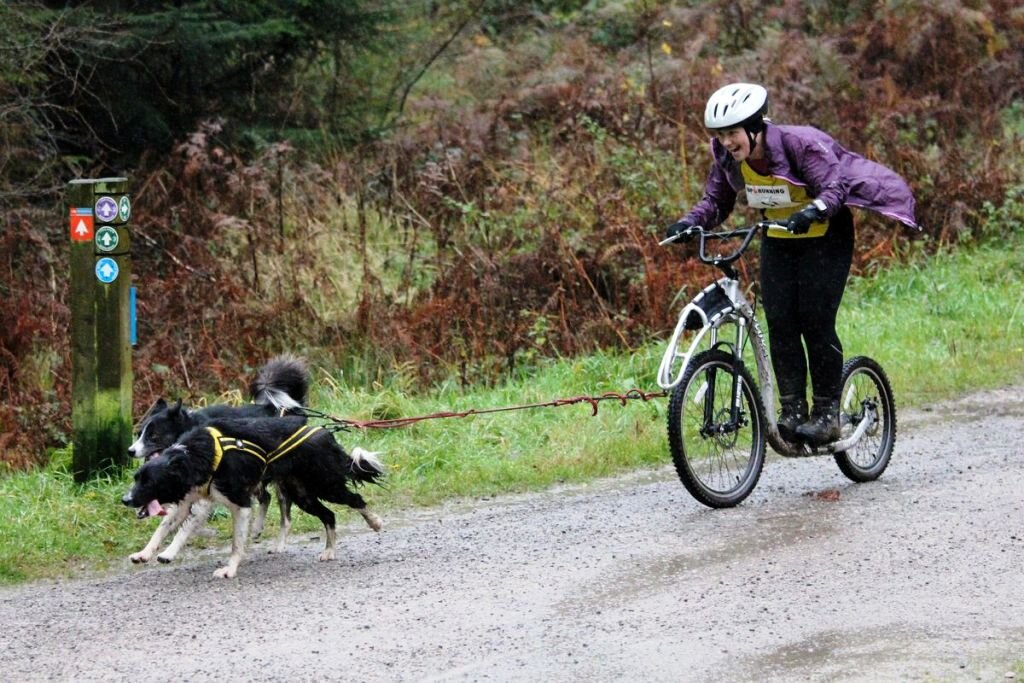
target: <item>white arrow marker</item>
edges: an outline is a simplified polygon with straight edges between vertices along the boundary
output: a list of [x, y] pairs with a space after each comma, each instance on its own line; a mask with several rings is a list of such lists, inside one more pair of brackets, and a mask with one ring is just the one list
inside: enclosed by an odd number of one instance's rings
[[75, 229], [76, 234], [83, 236], [88, 235], [88, 228], [84, 222], [85, 221], [80, 219]]
[[107, 258], [102, 258], [97, 262], [95, 270], [96, 276], [100, 281], [108, 284], [112, 282], [117, 278], [119, 269], [117, 264], [113, 259]]
[[109, 247], [112, 241], [111, 237], [109, 233], [105, 233], [100, 237], [104, 247]]

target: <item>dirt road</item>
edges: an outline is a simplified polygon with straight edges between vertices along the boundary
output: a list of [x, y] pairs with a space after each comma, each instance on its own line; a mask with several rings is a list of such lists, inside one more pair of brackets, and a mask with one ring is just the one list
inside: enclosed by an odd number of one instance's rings
[[131, 567], [107, 577], [0, 590], [0, 676], [3, 680], [290, 681], [648, 680], [663, 681], [1008, 680], [1024, 655], [1024, 389], [979, 394], [940, 410], [903, 415], [890, 470], [875, 484], [849, 485], [830, 459], [770, 461], [754, 494], [739, 509], [707, 510], [692, 500], [668, 469], [579, 488], [421, 511], [390, 523], [380, 536], [353, 521], [339, 539], [339, 561], [318, 564], [319, 541], [295, 538], [284, 555], [269, 555], [257, 544], [233, 581], [211, 578], [227, 551], [187, 552], [174, 565]]

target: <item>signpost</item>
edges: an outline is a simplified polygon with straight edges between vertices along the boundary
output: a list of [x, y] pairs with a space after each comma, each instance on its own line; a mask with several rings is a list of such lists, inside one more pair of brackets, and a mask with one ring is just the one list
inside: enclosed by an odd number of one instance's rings
[[127, 178], [105, 178], [94, 180], [74, 180], [67, 185], [67, 197], [71, 248], [70, 291], [71, 319], [73, 458], [74, 478], [81, 482], [114, 466], [127, 464], [127, 452], [132, 436], [132, 413], [131, 327], [134, 322], [132, 309], [130, 238], [127, 223], [131, 214], [131, 204], [127, 194]]

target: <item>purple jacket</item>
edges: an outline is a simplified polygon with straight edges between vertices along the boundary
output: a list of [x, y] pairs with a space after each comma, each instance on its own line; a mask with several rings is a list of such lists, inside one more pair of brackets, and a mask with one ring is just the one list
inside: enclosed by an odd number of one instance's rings
[[[764, 148], [770, 174], [806, 188], [809, 195], [825, 202], [828, 217], [845, 205], [871, 210], [895, 219], [912, 228], [919, 228], [915, 219], [915, 200], [909, 187], [902, 177], [886, 167], [847, 150], [824, 132], [809, 126], [776, 125], [768, 122], [764, 134]], [[716, 139], [712, 139], [711, 148], [714, 161], [706, 183], [704, 196], [682, 220], [706, 227], [713, 227], [724, 221], [732, 211], [737, 194], [745, 185], [739, 165]]]

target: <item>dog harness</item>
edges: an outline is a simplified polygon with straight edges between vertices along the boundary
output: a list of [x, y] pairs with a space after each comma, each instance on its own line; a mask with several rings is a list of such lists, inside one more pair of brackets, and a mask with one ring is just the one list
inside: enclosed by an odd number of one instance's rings
[[263, 462], [265, 468], [271, 463], [287, 454], [302, 444], [322, 428], [318, 426], [304, 425], [288, 437], [279, 445], [269, 453], [258, 445], [249, 441], [225, 435], [214, 427], [207, 427], [207, 431], [213, 439], [214, 445], [213, 471], [216, 471], [225, 453], [232, 451], [238, 451], [255, 457]]

